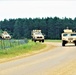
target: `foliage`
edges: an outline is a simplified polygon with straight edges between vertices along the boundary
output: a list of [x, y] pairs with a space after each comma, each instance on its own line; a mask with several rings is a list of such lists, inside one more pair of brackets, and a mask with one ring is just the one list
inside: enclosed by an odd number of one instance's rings
[[9, 58], [21, 55], [32, 52], [32, 51], [36, 51], [41, 49], [47, 46], [44, 44], [42, 44], [38, 42], [37, 43], [29, 41], [27, 44], [23, 44], [9, 48], [4, 50], [0, 50], [0, 58]]
[[41, 32], [45, 34], [45, 38], [48, 39], [60, 39], [61, 38], [61, 34], [63, 31], [63, 29], [67, 27], [68, 25], [68, 27], [73, 29], [73, 31], [76, 31], [76, 17], [73, 21], [71, 18], [66, 18], [66, 17], [61, 19], [57, 17], [51, 18], [53, 17], [48, 17], [46, 18], [32, 18], [34, 19], [30, 18], [29, 19], [25, 18], [11, 19], [7, 20], [7, 19], [2, 20], [4, 21], [0, 21], [0, 30], [2, 31], [7, 30], [12, 36], [12, 38], [20, 39], [25, 38], [31, 38], [31, 31], [34, 29], [40, 29], [43, 31]]
[[17, 46], [23, 44], [28, 43], [28, 39], [22, 39], [18, 40], [14, 39], [16, 40], [12, 39], [10, 40], [0, 40], [0, 50], [9, 48]]

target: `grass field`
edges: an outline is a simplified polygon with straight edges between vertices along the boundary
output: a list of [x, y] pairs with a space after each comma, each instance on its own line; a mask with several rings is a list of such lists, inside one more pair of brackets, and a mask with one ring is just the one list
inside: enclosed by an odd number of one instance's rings
[[26, 39], [18, 39], [20, 40], [13, 39], [9, 40], [5, 40], [1, 39], [3, 40], [0, 39], [0, 50], [3, 49], [10, 48], [18, 45], [27, 43], [29, 41]]
[[61, 42], [63, 40], [52, 40], [47, 39], [47, 40], [44, 41], [48, 42]]
[[[41, 52], [38, 50], [45, 49], [43, 48], [47, 47], [47, 45], [43, 43], [37, 42], [36, 43], [31, 41], [30, 39], [28, 42], [28, 43], [16, 45], [16, 42], [15, 45], [13, 47], [2, 49], [0, 49], [0, 63], [3, 62], [14, 59], [14, 58], [18, 57], [18, 58], [30, 55], [36, 52]], [[45, 42], [61, 42], [61, 40], [45, 40]], [[52, 48], [51, 44], [50, 47], [51, 48]], [[7, 44], [7, 43], [6, 42], [6, 44]]]
[[31, 53], [32, 51], [36, 51], [41, 49], [47, 46], [44, 44], [42, 44], [38, 42], [35, 43], [35, 42], [30, 41], [26, 44], [24, 44], [16, 46], [6, 49], [2, 50], [4, 49], [0, 50], [0, 59], [6, 58], [10, 58], [14, 57], [28, 53]]

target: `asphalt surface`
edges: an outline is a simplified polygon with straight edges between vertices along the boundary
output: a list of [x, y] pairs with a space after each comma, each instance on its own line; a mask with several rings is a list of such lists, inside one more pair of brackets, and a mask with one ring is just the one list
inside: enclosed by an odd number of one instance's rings
[[76, 75], [76, 46], [75, 46], [72, 44], [69, 45], [69, 44], [64, 47], [61, 46], [61, 43], [50, 43], [53, 45], [57, 46], [57, 47], [51, 50], [51, 49], [44, 52], [42, 52], [38, 54], [23, 58], [7, 62], [3, 63], [0, 63], [0, 75]]

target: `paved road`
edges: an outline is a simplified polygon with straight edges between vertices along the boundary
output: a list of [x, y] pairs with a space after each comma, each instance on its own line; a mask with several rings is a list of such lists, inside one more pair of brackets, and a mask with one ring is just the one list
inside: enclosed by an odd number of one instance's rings
[[76, 75], [76, 47], [73, 45], [67, 45], [64, 47], [61, 46], [61, 43], [50, 43], [57, 46], [57, 47], [52, 50], [47, 50], [49, 51], [44, 52], [31, 56], [25, 58], [19, 59], [13, 61], [2, 63], [0, 63], [0, 75]]

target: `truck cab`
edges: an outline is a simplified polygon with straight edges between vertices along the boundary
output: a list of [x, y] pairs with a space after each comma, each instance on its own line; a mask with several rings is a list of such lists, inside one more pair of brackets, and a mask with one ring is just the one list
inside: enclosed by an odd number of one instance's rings
[[4, 39], [11, 39], [11, 36], [5, 31], [4, 31], [1, 36], [3, 40]]
[[32, 41], [37, 42], [35, 41], [44, 42], [44, 36], [41, 32], [41, 30], [34, 30], [31, 32], [32, 40]]
[[61, 37], [62, 35], [62, 46], [65, 46], [65, 44], [70, 43], [74, 43], [76, 47], [76, 32], [74, 32], [70, 29], [64, 29], [64, 33], [62, 33]]

